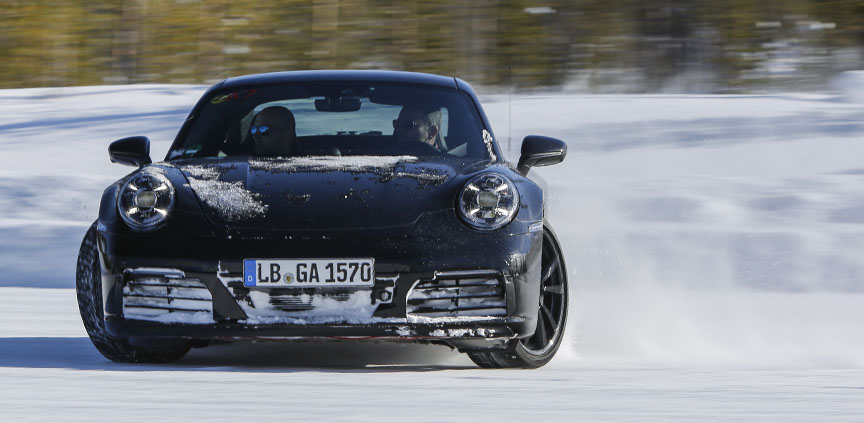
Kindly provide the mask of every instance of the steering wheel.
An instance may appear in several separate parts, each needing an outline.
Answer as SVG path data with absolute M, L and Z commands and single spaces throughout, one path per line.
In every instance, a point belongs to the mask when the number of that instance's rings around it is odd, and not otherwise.
M 424 142 L 413 141 L 408 143 L 407 143 L 400 148 L 404 149 L 408 153 L 420 156 L 439 156 L 444 154 L 442 152 L 433 146 Z

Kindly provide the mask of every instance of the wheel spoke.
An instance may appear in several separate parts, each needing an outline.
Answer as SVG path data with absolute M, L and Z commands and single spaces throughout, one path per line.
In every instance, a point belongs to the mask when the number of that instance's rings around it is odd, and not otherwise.
M 562 295 L 564 294 L 564 290 L 563 286 L 559 285 L 555 285 L 557 286 L 544 286 L 543 289 L 544 293 L 546 293 L 558 295 Z
M 564 311 L 567 301 L 567 276 L 565 272 L 563 259 L 553 237 L 544 231 L 542 256 L 540 266 L 541 280 L 537 318 L 537 324 L 534 332 L 531 336 L 520 341 L 522 345 L 529 354 L 545 361 L 549 359 L 561 341 L 561 336 L 566 320 L 566 315 Z
M 539 344 L 539 348 L 541 349 L 546 346 L 547 342 L 546 329 L 543 321 L 545 317 L 538 313 L 538 322 L 536 331 L 538 336 Z
M 526 344 L 528 346 L 533 349 L 541 349 L 542 347 L 542 340 L 538 339 L 540 335 L 538 329 L 537 331 L 536 328 L 534 333 L 531 337 L 527 339 Z
M 549 267 L 545 270 L 541 280 L 541 283 L 543 283 L 550 279 L 553 273 L 557 270 L 558 266 L 558 262 L 557 258 L 552 261 L 552 262 Z
M 545 305 L 541 305 L 540 307 L 543 313 L 546 317 L 549 323 L 551 323 L 551 327 L 553 332 L 558 325 L 557 318 L 556 320 L 549 308 Z

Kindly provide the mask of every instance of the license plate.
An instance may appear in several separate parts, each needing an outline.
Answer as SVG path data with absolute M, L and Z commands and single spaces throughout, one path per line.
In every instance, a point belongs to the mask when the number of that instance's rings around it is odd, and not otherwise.
M 351 286 L 374 286 L 374 259 L 304 259 L 300 260 L 280 259 L 244 259 L 244 286 L 265 287 L 308 287 Z

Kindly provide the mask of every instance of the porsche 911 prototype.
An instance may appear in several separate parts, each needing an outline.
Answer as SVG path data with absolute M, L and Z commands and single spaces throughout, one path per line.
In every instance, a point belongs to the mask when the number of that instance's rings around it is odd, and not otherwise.
M 82 241 L 77 268 L 77 295 L 82 318 L 92 342 L 105 357 L 118 362 L 169 362 L 213 341 L 306 340 L 345 340 L 346 350 L 356 340 L 404 341 L 445 344 L 464 352 L 481 367 L 541 367 L 553 357 L 561 342 L 567 315 L 567 274 L 558 240 L 545 218 L 543 181 L 527 177 L 531 168 L 559 163 L 566 156 L 566 145 L 558 139 L 530 135 L 523 140 L 518 164 L 506 163 L 488 120 L 470 86 L 460 79 L 428 74 L 375 71 L 307 71 L 253 75 L 227 79 L 210 88 L 190 112 L 163 161 L 151 163 L 148 138 L 139 136 L 114 141 L 109 148 L 110 160 L 137 168 L 104 191 L 97 219 Z

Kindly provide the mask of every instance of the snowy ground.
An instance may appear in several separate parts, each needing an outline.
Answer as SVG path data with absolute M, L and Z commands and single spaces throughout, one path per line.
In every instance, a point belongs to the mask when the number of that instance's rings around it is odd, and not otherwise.
M 0 407 L 6 420 L 125 418 L 132 419 L 204 417 L 219 420 L 275 416 L 281 413 L 330 420 L 378 420 L 390 417 L 424 421 L 461 420 L 683 420 L 859 420 L 864 411 L 864 255 L 864 106 L 826 95 L 728 96 L 571 96 L 483 98 L 500 143 L 517 151 L 522 136 L 536 132 L 568 140 L 570 154 L 563 165 L 535 170 L 550 182 L 550 216 L 565 250 L 573 297 L 566 342 L 553 363 L 538 371 L 484 371 L 475 369 L 465 357 L 441 347 L 379 344 L 227 345 L 198 350 L 172 366 L 128 366 L 107 362 L 91 346 L 78 319 L 73 289 L 74 262 L 81 236 L 95 216 L 101 189 L 132 169 L 107 162 L 107 143 L 128 135 L 148 135 L 153 142 L 152 156 L 162 157 L 184 117 L 204 88 L 196 86 L 132 86 L 0 91 L 0 297 Z

